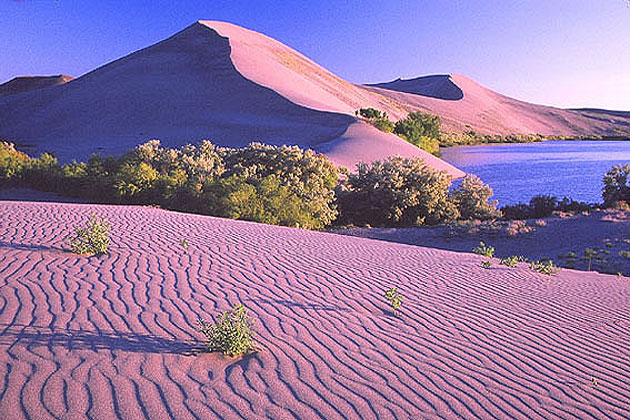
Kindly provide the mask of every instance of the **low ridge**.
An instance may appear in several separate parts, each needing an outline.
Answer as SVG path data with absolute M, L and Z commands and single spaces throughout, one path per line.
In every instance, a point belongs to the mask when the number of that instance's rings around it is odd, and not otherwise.
M 20 93 L 42 88 L 64 84 L 74 79 L 72 76 L 61 74 L 60 75 L 48 76 L 24 76 L 16 77 L 0 85 L 0 96 Z

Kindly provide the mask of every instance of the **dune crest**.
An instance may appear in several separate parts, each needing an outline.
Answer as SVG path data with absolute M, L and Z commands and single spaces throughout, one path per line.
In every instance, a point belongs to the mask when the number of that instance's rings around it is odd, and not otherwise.
M 50 76 L 26 76 L 16 77 L 0 85 L 0 96 L 20 93 L 43 88 L 68 83 L 74 79 L 72 76 L 61 74 L 60 75 Z

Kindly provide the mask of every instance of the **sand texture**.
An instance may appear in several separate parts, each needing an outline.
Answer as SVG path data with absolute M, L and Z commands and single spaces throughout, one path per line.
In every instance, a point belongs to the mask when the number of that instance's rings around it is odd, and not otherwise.
M 627 419 L 630 412 L 630 312 L 630 283 L 611 276 L 565 270 L 550 280 L 524 267 L 483 270 L 478 256 L 352 237 L 169 212 L 150 208 L 0 201 L 0 418 L 8 419 L 373 419 Z M 197 317 L 209 318 L 241 301 L 256 319 L 260 352 L 235 361 L 217 354 L 195 354 L 201 338 L 194 325 Z M 99 257 L 80 257 L 64 251 L 64 239 L 75 225 L 86 220 L 92 212 L 108 218 L 113 225 L 110 255 Z M 382 296 L 383 290 L 396 285 L 405 296 L 401 317 L 392 316 Z M 187 252 L 178 243 L 182 237 L 191 244 Z

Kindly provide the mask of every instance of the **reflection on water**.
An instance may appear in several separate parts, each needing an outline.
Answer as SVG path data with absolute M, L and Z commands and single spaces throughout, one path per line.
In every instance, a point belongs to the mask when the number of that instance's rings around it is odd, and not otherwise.
M 492 187 L 500 205 L 528 202 L 531 197 L 540 194 L 549 194 L 561 198 L 565 196 L 581 201 L 592 202 L 601 202 L 602 179 L 605 173 L 614 165 L 621 163 L 630 163 L 630 141 L 551 141 L 539 143 L 490 145 L 476 146 L 464 146 L 441 149 L 443 159 L 468 173 L 475 174 Z

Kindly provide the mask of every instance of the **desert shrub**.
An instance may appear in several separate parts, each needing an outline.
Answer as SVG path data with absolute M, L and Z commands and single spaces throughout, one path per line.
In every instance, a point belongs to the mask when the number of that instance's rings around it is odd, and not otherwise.
M 385 291 L 384 296 L 387 301 L 391 307 L 394 315 L 399 315 L 400 313 L 399 309 L 402 305 L 403 295 L 399 292 L 397 288 L 391 288 Z
M 231 357 L 238 357 L 253 351 L 258 350 L 254 340 L 255 332 L 253 327 L 255 321 L 249 316 L 246 307 L 241 304 L 237 304 L 230 310 L 219 315 L 216 323 L 212 324 L 207 322 L 202 319 L 198 319 L 198 325 L 201 332 L 206 338 L 206 346 L 209 351 L 219 351 Z
M 485 269 L 488 269 L 492 267 L 492 261 L 490 260 L 483 260 L 481 264 L 481 267 Z
M 362 108 L 357 112 L 360 116 L 369 120 L 374 119 L 378 119 L 387 118 L 387 113 L 373 108 Z
M 459 215 L 456 207 L 448 198 L 448 189 L 452 178 L 444 172 L 439 172 L 427 167 L 421 159 L 405 159 L 398 156 L 369 164 L 359 163 L 356 173 L 350 173 L 338 189 L 339 223 L 378 226 L 414 226 L 429 225 L 456 220 Z
M 552 260 L 541 261 L 539 260 L 530 262 L 530 269 L 539 273 L 550 276 L 555 274 L 560 271 L 560 268 L 555 265 Z
M 495 253 L 495 248 L 491 246 L 487 246 L 484 242 L 480 242 L 479 246 L 473 248 L 473 253 L 479 255 L 489 258 L 493 257 Z
M 620 165 L 613 166 L 604 176 L 603 181 L 604 186 L 603 189 L 602 194 L 605 206 L 612 206 L 614 203 L 623 201 L 626 202 L 630 202 L 630 164 Z
M 511 257 L 504 258 L 500 260 L 500 264 L 509 267 L 516 267 L 518 263 L 518 257 L 514 256 L 509 256 Z
M 4 186 L 15 183 L 17 181 L 22 177 L 24 171 L 30 166 L 31 158 L 27 155 L 16 150 L 13 144 L 2 141 L 0 141 L 0 186 Z
M 86 224 L 75 228 L 74 234 L 69 238 L 68 243 L 73 253 L 84 255 L 99 255 L 107 253 L 110 243 L 109 235 L 111 227 L 107 219 L 92 215 Z
M 558 211 L 570 213 L 576 213 L 593 210 L 595 206 L 592 204 L 587 203 L 574 200 L 567 197 L 563 197 L 563 199 L 557 202 L 556 206 L 555 211 Z
M 419 111 L 410 113 L 407 118 L 396 122 L 394 128 L 395 133 L 409 142 L 430 153 L 437 154 L 439 151 L 439 145 L 441 121 L 439 116 Z
M 538 195 L 531 198 L 529 205 L 531 209 L 531 214 L 532 218 L 542 218 L 551 216 L 556 207 L 557 202 L 557 198 L 552 196 L 546 195 Z
M 287 187 L 283 185 L 281 181 L 275 174 L 259 179 L 248 179 L 242 176 L 233 175 L 227 178 L 222 178 L 204 186 L 203 199 L 206 203 L 210 214 L 222 217 L 253 221 L 261 223 L 307 228 L 322 227 L 319 222 L 308 209 L 308 205 Z
M 372 124 L 372 125 L 381 131 L 389 133 L 392 133 L 394 129 L 394 123 L 389 120 L 385 118 L 380 118 L 382 119 L 377 119 L 369 122 Z
M 246 180 L 260 191 L 273 191 L 275 195 L 286 196 L 292 206 L 289 210 L 295 214 L 290 217 L 298 222 L 286 222 L 291 226 L 298 224 L 303 228 L 310 229 L 320 229 L 330 224 L 337 216 L 337 210 L 335 204 L 335 188 L 339 179 L 337 169 L 326 157 L 311 150 L 303 150 L 295 146 L 272 146 L 259 143 L 253 143 L 243 149 L 219 149 L 226 169 L 222 177 L 228 177 L 234 175 Z M 268 176 L 272 178 L 263 182 Z
M 493 194 L 492 189 L 475 175 L 467 175 L 462 182 L 461 185 L 451 191 L 450 198 L 456 206 L 459 211 L 461 219 L 468 220 L 486 220 L 495 219 L 501 217 L 501 213 L 496 209 L 498 201 L 488 201 Z

